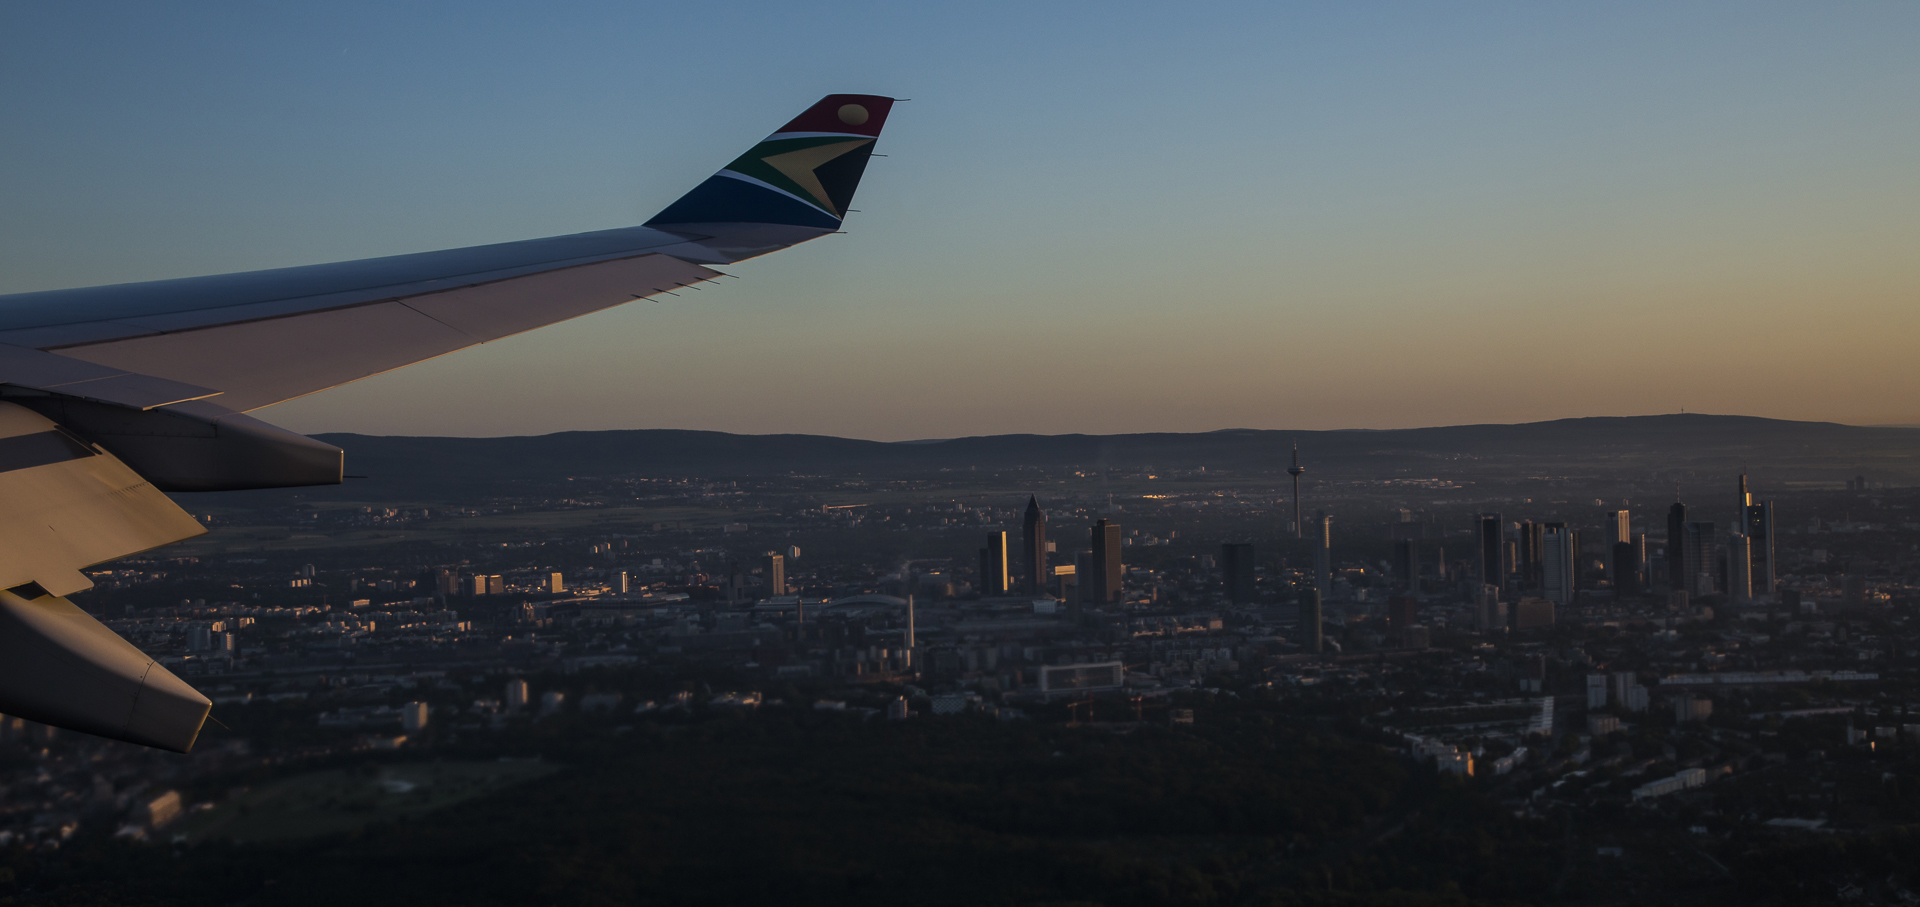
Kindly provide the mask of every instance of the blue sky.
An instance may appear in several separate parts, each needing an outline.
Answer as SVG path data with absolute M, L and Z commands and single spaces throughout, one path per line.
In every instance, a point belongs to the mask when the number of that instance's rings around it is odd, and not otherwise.
M 692 298 L 632 305 L 261 411 L 294 430 L 479 435 L 648 427 L 819 433 L 889 439 L 994 433 L 1389 427 L 1693 410 L 1868 423 L 1920 422 L 1920 370 L 1910 364 L 1920 303 L 1920 5 L 1898 4 L 1639 3 L 883 4 L 460 3 L 0 4 L 0 293 L 213 273 L 462 246 L 638 223 L 823 93 L 866 92 L 901 96 L 848 232 L 733 268 L 743 279 Z

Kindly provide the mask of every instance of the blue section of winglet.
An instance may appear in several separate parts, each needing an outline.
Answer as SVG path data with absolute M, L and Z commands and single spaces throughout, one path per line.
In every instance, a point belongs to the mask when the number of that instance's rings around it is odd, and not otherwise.
M 765 223 L 838 229 L 841 221 L 811 206 L 779 193 L 739 179 L 716 175 L 711 177 L 648 221 L 647 226 L 693 223 Z

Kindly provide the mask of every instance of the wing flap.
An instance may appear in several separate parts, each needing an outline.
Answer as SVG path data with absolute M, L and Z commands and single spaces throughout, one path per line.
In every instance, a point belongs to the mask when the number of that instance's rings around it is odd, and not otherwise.
M 234 389 L 220 399 L 224 407 L 240 411 L 261 407 L 457 350 L 474 342 L 470 337 L 401 303 L 393 302 L 123 340 L 64 350 L 67 355 L 120 369 L 164 375 L 175 380 Z
M 0 344 L 0 383 L 143 410 L 216 396 L 220 391 L 147 375 L 130 373 L 124 370 L 28 348 Z
M 88 445 L 72 442 L 63 457 L 40 457 L 29 465 L 1 463 L 18 467 L 0 471 L 0 590 L 35 583 L 55 595 L 69 594 L 92 586 L 80 569 L 205 533 L 205 529 L 152 485 L 114 457 Z M 51 420 L 13 403 L 0 403 L 0 447 L 30 443 L 22 440 L 44 436 L 67 437 Z

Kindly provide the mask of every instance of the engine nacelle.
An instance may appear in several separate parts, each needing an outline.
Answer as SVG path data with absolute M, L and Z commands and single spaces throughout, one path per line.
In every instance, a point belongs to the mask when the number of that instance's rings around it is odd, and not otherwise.
M 10 396 L 9 401 L 32 409 L 109 452 L 164 492 L 200 492 L 341 484 L 344 453 L 338 448 L 201 400 L 142 410 L 69 397 L 68 396 Z

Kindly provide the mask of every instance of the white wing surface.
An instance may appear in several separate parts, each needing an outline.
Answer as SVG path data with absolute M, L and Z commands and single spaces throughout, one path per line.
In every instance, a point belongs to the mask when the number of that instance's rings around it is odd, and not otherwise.
M 837 231 L 894 101 L 879 96 L 830 94 L 642 226 L 436 252 L 217 276 L 0 296 L 0 680 L 0 712 L 177 751 L 189 750 L 207 713 L 207 700 L 63 597 L 91 585 L 80 570 L 205 531 L 161 493 L 332 484 L 342 480 L 342 451 L 244 415 L 254 410 L 461 349 L 722 276 L 712 268 L 775 251 Z

